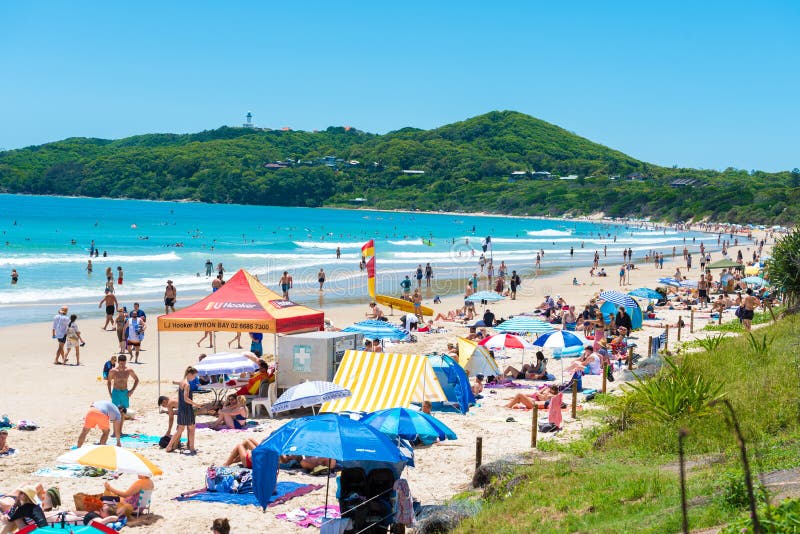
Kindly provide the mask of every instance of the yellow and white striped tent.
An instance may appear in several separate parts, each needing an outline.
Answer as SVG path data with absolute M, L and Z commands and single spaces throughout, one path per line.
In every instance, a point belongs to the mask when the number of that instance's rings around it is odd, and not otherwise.
M 426 400 L 433 402 L 445 402 L 447 399 L 432 367 L 425 356 L 387 353 L 378 353 L 347 350 L 333 380 L 337 384 L 352 391 L 352 396 L 324 403 L 321 412 L 372 412 L 378 410 L 397 407 L 407 407 L 413 402 L 421 403 Z
M 479 345 L 475 342 L 458 336 L 458 343 L 459 363 L 471 377 L 481 373 L 486 376 L 499 376 L 501 373 L 497 364 L 487 348 Z

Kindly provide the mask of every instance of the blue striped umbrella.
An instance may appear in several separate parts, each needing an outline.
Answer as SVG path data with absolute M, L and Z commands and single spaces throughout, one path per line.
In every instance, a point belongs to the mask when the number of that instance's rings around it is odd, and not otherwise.
M 466 300 L 473 302 L 486 301 L 491 302 L 503 300 L 506 298 L 500 294 L 493 291 L 479 291 L 466 298 Z
M 403 439 L 412 441 L 418 439 L 425 444 L 431 444 L 438 440 L 442 441 L 446 439 L 454 440 L 458 437 L 448 426 L 433 416 L 423 412 L 400 407 L 378 410 L 366 416 L 360 421 L 375 428 L 392 440 Z
M 681 286 L 681 282 L 674 278 L 670 277 L 666 277 L 664 278 L 660 278 L 658 281 L 659 284 L 666 285 L 674 287 L 679 287 Z
M 662 294 L 654 290 L 647 288 L 642 287 L 633 290 L 628 293 L 628 295 L 645 299 L 654 300 L 659 300 L 665 297 Z
M 370 320 L 365 320 L 347 327 L 341 331 L 360 333 L 369 339 L 394 339 L 401 340 L 407 337 L 408 333 L 386 321 Z
M 604 291 L 600 293 L 599 298 L 607 302 L 610 302 L 618 306 L 631 307 L 636 305 L 634 300 L 629 296 L 625 294 L 621 293 L 617 291 Z
M 554 326 L 538 318 L 527 316 L 515 316 L 496 326 L 495 330 L 499 332 L 524 333 L 542 333 L 554 330 Z

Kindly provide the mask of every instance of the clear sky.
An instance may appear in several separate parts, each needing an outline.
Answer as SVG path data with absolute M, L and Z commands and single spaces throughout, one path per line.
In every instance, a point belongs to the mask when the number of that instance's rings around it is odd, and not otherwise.
M 258 126 L 308 130 L 347 125 L 378 134 L 408 126 L 429 129 L 490 111 L 507 109 L 527 113 L 648 162 L 692 167 L 784 170 L 800 166 L 800 0 L 583 1 L 317 1 L 192 1 L 80 2 L 7 0 L 0 3 L 0 148 L 9 149 L 76 136 L 115 138 L 150 132 L 193 132 L 242 123 L 250 110 Z

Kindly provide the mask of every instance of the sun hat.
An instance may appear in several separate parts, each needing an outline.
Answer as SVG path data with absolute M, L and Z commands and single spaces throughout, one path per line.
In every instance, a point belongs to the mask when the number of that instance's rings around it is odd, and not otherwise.
M 25 486 L 27 487 L 22 487 L 17 490 L 26 495 L 31 502 L 35 504 L 39 502 L 37 494 L 34 488 L 29 486 Z

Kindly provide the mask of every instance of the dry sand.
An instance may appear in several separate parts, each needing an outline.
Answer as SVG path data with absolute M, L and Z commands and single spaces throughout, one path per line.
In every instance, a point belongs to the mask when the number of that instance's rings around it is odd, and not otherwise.
M 116 333 L 101 331 L 102 320 L 78 321 L 87 344 L 81 351 L 81 366 L 53 366 L 55 347 L 48 322 L 0 328 L 0 364 L 4 372 L 0 410 L 13 420 L 32 419 L 41 427 L 32 433 L 12 429 L 7 442 L 18 450 L 16 457 L 0 458 L 0 490 L 8 491 L 26 482 L 60 486 L 65 506 L 71 506 L 74 492 L 97 493 L 103 491 L 103 479 L 81 478 L 77 479 L 33 477 L 38 468 L 55 466 L 55 459 L 74 445 L 86 411 L 92 401 L 107 398 L 106 383 L 100 380 L 102 365 L 116 348 Z M 215 517 L 229 517 L 234 532 L 294 531 L 300 528 L 275 518 L 275 514 L 301 507 L 317 507 L 325 502 L 324 488 L 262 512 L 259 508 L 171 500 L 183 491 L 204 486 L 205 467 L 222 463 L 234 445 L 246 437 L 262 439 L 289 419 L 285 416 L 275 419 L 259 419 L 260 431 L 221 433 L 205 430 L 197 430 L 198 455 L 168 454 L 156 447 L 139 451 L 164 469 L 164 475 L 154 479 L 156 487 L 152 507 L 153 515 L 133 530 L 137 532 L 205 532 Z M 483 462 L 488 462 L 508 454 L 529 451 L 532 413 L 501 407 L 513 393 L 503 389 L 487 394 L 467 415 L 435 414 L 456 431 L 459 439 L 416 450 L 416 467 L 404 472 L 414 496 L 424 504 L 440 503 L 468 486 L 474 471 L 476 437 L 483 437 Z M 490 306 L 498 318 L 532 310 L 546 294 L 559 294 L 580 310 L 590 297 L 604 289 L 618 289 L 619 259 L 600 258 L 610 277 L 590 279 L 586 268 L 541 279 L 526 279 L 516 301 L 506 300 Z M 156 330 L 153 325 L 145 339 L 139 365 L 131 365 L 142 381 L 131 400 L 131 407 L 138 414 L 135 420 L 126 422 L 124 432 L 163 435 L 168 419 L 157 411 Z M 170 382 L 180 378 L 185 367 L 195 362 L 201 350 L 194 345 L 203 333 L 168 333 L 161 334 L 162 393 L 174 394 L 175 388 Z M 446 350 L 446 343 L 467 332 L 466 327 L 452 323 L 439 323 L 449 330 L 447 334 L 417 334 L 418 342 L 394 346 L 387 350 L 412 354 Z M 672 275 L 682 260 L 679 254 L 675 261 L 665 256 L 664 270 L 657 270 L 651 265 L 637 264 L 626 290 L 639 287 L 655 287 L 656 278 Z M 327 309 L 325 318 L 342 327 L 362 319 L 367 305 Z M 581 410 L 575 422 L 566 410 L 563 431 L 557 434 L 539 434 L 539 440 L 569 440 L 578 435 L 582 427 Z M 279 479 L 324 485 L 325 478 L 280 472 Z M 425 301 L 438 312 L 453 309 L 461 304 L 461 297 L 449 297 L 437 306 Z M 658 311 L 673 325 L 682 314 L 687 324 L 683 339 L 688 339 L 688 312 Z M 636 334 L 643 352 L 647 337 L 663 330 L 648 326 Z M 709 321 L 708 313 L 695 315 L 696 333 Z M 584 387 L 600 388 L 600 376 L 584 377 Z M 125 474 L 113 485 L 126 487 L 134 478 Z M 223 348 L 234 334 L 220 333 L 218 342 Z M 499 360 L 500 365 L 519 364 L 519 352 L 509 360 Z M 551 363 L 549 370 L 559 376 L 559 363 Z M 97 442 L 97 430 L 90 433 L 87 443 Z M 147 309 L 152 324 L 159 310 Z M 745 259 L 751 255 L 748 243 L 742 247 Z M 573 276 L 588 284 L 573 287 Z M 198 416 L 198 422 L 211 422 L 211 416 Z M 265 336 L 264 347 L 272 347 L 272 340 Z M 619 381 L 609 384 L 610 391 L 619 388 Z M 335 481 L 329 497 L 334 500 Z M 696 266 L 690 276 L 700 273 Z M 729 252 L 735 258 L 737 247 Z M 511 416 L 517 421 L 505 422 Z

